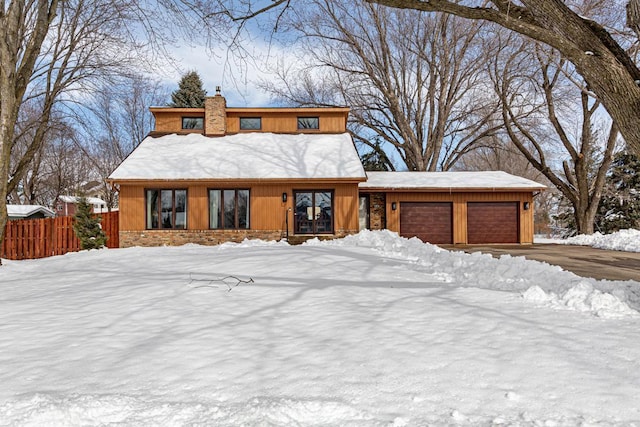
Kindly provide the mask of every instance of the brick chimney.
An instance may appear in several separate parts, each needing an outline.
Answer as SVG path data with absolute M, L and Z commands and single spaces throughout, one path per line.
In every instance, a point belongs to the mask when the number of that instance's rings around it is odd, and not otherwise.
M 204 134 L 207 136 L 224 136 L 226 133 L 226 100 L 220 93 L 220 87 L 216 86 L 216 95 L 212 97 L 206 97 L 205 102 L 205 125 Z

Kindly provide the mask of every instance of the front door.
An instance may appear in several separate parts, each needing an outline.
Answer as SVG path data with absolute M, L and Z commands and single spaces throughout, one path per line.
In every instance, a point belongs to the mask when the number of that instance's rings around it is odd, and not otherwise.
M 295 213 L 294 234 L 333 234 L 333 191 L 329 190 L 311 190 L 307 191 L 301 190 L 299 191 L 294 191 L 295 201 Z

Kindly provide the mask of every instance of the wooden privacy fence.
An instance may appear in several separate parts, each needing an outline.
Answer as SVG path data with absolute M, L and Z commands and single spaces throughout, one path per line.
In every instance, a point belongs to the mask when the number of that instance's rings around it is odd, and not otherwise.
M 73 252 L 80 250 L 80 242 L 73 230 L 73 216 L 28 220 L 18 220 L 8 221 L 5 231 L 5 238 L 0 248 L 0 257 L 13 260 L 32 259 L 41 258 Z M 107 213 L 101 214 L 102 219 L 101 226 L 108 238 L 106 246 L 110 248 L 119 248 L 118 225 L 119 212 Z

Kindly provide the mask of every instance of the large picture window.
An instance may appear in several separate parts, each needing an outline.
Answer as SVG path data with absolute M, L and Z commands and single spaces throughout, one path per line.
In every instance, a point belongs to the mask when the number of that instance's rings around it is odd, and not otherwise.
M 187 215 L 187 190 L 183 189 L 148 189 L 146 192 L 146 229 L 186 229 Z
M 211 229 L 249 229 L 249 214 L 250 198 L 248 189 L 209 189 L 209 225 Z
M 295 201 L 295 225 L 294 232 L 298 234 L 329 234 L 333 233 L 333 191 L 329 190 L 313 190 L 309 191 L 294 191 Z

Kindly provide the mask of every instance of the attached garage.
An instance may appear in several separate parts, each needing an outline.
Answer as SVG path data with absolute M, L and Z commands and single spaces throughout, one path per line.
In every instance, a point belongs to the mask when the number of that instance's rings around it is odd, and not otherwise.
M 423 241 L 436 244 L 453 244 L 453 204 L 450 202 L 402 202 L 400 205 L 400 235 L 408 238 L 417 237 Z
M 367 172 L 367 181 L 359 184 L 360 194 L 384 194 L 386 228 L 406 237 L 417 237 L 426 242 L 437 244 L 533 244 L 534 219 L 533 210 L 533 197 L 547 187 L 534 181 L 502 172 Z
M 519 243 L 519 202 L 469 202 L 467 205 L 467 244 L 502 243 Z

